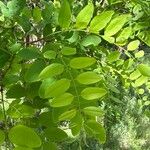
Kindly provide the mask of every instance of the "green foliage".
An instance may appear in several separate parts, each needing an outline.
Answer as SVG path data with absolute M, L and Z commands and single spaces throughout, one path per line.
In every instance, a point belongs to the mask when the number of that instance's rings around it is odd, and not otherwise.
M 130 2 L 118 1 L 112 1 L 104 2 L 100 7 L 95 3 L 84 1 L 79 2 L 70 0 L 54 1 L 32 1 L 13 0 L 6 2 L 0 1 L 0 32 L 1 36 L 0 40 L 1 44 L 0 51 L 0 126 L 0 144 L 7 149 L 24 150 L 38 149 L 37 150 L 59 149 L 60 143 L 66 141 L 71 143 L 75 141 L 79 142 L 77 149 L 82 147 L 81 142 L 85 147 L 88 137 L 92 137 L 102 144 L 107 143 L 107 137 L 109 125 L 106 120 L 117 115 L 123 115 L 120 109 L 125 105 L 124 98 L 124 94 L 127 90 L 137 98 L 139 95 L 144 100 L 145 93 L 149 94 L 150 90 L 150 67 L 148 61 L 144 61 L 144 57 L 147 52 L 143 47 L 144 43 L 150 47 L 150 39 L 147 31 L 149 27 L 149 20 L 145 19 L 147 12 L 141 12 L 147 3 L 134 1 Z M 149 112 L 149 104 L 148 100 L 149 96 L 146 97 L 142 109 L 143 113 L 148 116 Z M 115 119 L 116 122 L 120 119 Z
M 32 129 L 22 125 L 16 125 L 18 126 L 14 126 L 9 132 L 9 135 L 8 135 L 11 142 L 17 145 L 24 146 L 31 148 L 38 147 L 41 145 L 41 140 L 34 130 L 32 130 Z

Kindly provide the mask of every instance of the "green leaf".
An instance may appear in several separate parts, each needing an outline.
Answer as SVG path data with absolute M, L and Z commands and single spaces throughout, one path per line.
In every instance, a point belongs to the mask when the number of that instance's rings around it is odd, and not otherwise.
M 92 120 L 91 120 L 87 122 L 86 123 L 84 126 L 87 133 L 91 136 L 93 136 L 97 139 L 99 139 L 97 140 L 101 143 L 105 143 L 106 139 L 106 132 L 104 128 L 103 126 L 102 128 L 102 125 Z
M 148 31 L 143 31 L 139 33 L 138 36 L 140 39 L 141 40 L 146 44 L 149 46 L 150 46 L 150 32 Z
M 145 51 L 141 50 L 136 53 L 135 54 L 135 58 L 140 58 L 144 56 L 144 52 Z
M 81 43 L 82 45 L 86 47 L 90 45 L 92 45 L 96 46 L 101 42 L 101 38 L 99 36 L 93 35 L 89 35 L 84 38 L 83 39 Z
M 136 80 L 135 81 L 134 85 L 132 86 L 137 87 L 142 86 L 142 85 L 147 83 L 148 79 L 148 77 L 142 76 L 140 77 Z
M 140 45 L 140 41 L 139 40 L 135 40 L 131 42 L 127 45 L 127 50 L 129 51 L 133 51 L 137 49 L 138 49 L 139 45 Z
M 5 139 L 5 134 L 1 129 L 0 131 L 0 145 L 4 143 Z
M 39 78 L 42 79 L 50 78 L 61 74 L 64 70 L 64 66 L 62 64 L 58 63 L 54 63 L 50 65 L 43 69 L 39 75 Z
M 138 69 L 136 70 L 130 74 L 130 78 L 131 80 L 135 80 L 141 76 L 141 74 Z
M 34 150 L 32 148 L 24 147 L 18 146 L 20 147 L 16 147 L 12 150 Z
M 58 149 L 56 143 L 48 141 L 44 143 L 43 142 L 42 150 L 50 150 L 48 149 L 53 150 L 57 150 Z M 55 134 L 54 133 L 54 135 L 55 135 Z
M 68 93 L 64 93 L 64 94 L 60 96 L 53 99 L 52 100 L 50 103 L 50 106 L 53 107 L 59 107 L 66 106 L 71 104 L 74 98 L 74 96 L 72 94 Z
M 29 19 L 26 15 L 22 15 L 22 16 L 17 18 L 17 20 L 18 24 L 22 27 L 25 32 L 26 32 L 30 31 L 31 27 L 31 24 Z
M 54 12 L 54 6 L 52 2 L 46 2 L 44 3 L 45 7 L 42 11 L 42 15 L 43 19 L 46 23 L 51 23 L 53 14 Z
M 100 30 L 104 29 L 111 19 L 114 13 L 114 11 L 106 11 L 102 12 L 102 13 L 98 15 L 93 18 L 90 24 L 90 29 L 89 27 L 90 32 L 94 33 L 98 33 Z
M 24 59 L 26 60 L 35 59 L 40 57 L 39 50 L 38 48 L 34 47 L 27 47 L 29 48 L 25 48 L 20 51 L 19 50 L 18 56 L 19 56 Z
M 70 127 L 71 131 L 73 136 L 75 136 L 79 135 L 81 130 L 83 126 L 83 114 L 82 116 L 80 112 L 77 112 L 75 117 L 72 119 L 71 118 Z
M 18 52 L 18 50 L 19 52 L 21 48 L 21 44 L 19 43 L 14 43 L 14 44 L 10 46 L 10 49 L 14 54 Z
M 9 89 L 6 94 L 7 98 L 20 98 L 25 96 L 25 90 L 20 84 L 16 84 L 12 86 L 9 88 Z
M 52 51 L 48 51 L 44 52 L 43 56 L 46 58 L 52 60 L 50 59 L 55 59 L 57 54 L 55 53 L 57 52 L 50 50 Z
M 35 61 L 27 71 L 25 74 L 24 78 L 26 82 L 34 82 L 39 80 L 39 75 L 41 71 L 42 71 L 45 66 L 45 65 L 44 61 Z
M 90 106 L 83 109 L 84 114 L 91 116 L 103 116 L 104 114 L 104 112 L 98 107 Z
M 68 47 L 63 47 L 61 51 L 63 55 L 69 56 L 70 55 L 75 55 L 76 53 L 76 48 Z
M 102 38 L 112 44 L 115 43 L 115 38 L 114 37 L 102 36 L 101 35 Z
M 46 129 L 44 133 L 49 140 L 52 141 L 59 142 L 67 138 L 68 137 L 66 133 L 67 132 L 65 132 L 59 128 L 54 127 L 50 127 Z
M 79 13 L 76 18 L 76 26 L 75 24 L 76 28 L 82 29 L 86 28 L 90 21 L 93 15 L 94 9 L 94 7 L 92 3 L 90 3 L 84 7 Z
M 70 43 L 72 43 L 77 42 L 79 38 L 79 32 L 78 31 L 74 31 L 71 37 L 66 40 Z
M 89 84 L 93 84 L 98 82 L 103 78 L 101 78 L 99 74 L 98 76 L 98 74 L 94 72 L 88 71 L 89 72 L 85 72 L 78 75 L 77 78 L 76 78 L 79 83 L 88 85 Z
M 11 142 L 17 145 L 22 146 L 26 146 L 30 148 L 34 148 L 42 146 L 41 145 L 41 140 L 40 138 L 34 130 L 26 126 L 22 125 L 18 125 L 14 126 L 14 127 L 10 129 L 8 136 Z
M 35 111 L 31 106 L 23 105 L 24 104 L 21 105 L 16 108 L 19 112 L 20 113 L 20 117 L 23 117 L 21 116 L 26 117 L 33 117 L 35 113 Z M 19 117 L 18 116 L 18 118 L 19 118 Z
M 5 66 L 5 65 L 8 61 L 10 57 L 10 55 L 6 53 L 1 49 L 0 50 L 0 69 Z
M 55 79 L 51 78 L 48 78 L 44 80 L 43 81 L 39 89 L 39 95 L 41 98 L 45 98 L 45 92 L 48 87 L 49 86 L 55 82 Z
M 119 30 L 121 30 L 124 25 L 128 20 L 127 18 L 131 15 L 125 14 L 123 15 L 121 15 L 113 19 L 108 25 L 105 30 L 104 35 L 107 36 L 112 36 L 116 34 Z
M 108 97 L 115 102 L 120 104 L 124 104 L 121 100 L 111 95 L 111 96 Z
M 109 83 L 108 87 L 110 90 L 114 92 L 119 94 L 121 92 L 114 86 L 116 85 L 110 84 Z
M 56 97 L 61 95 L 67 91 L 69 89 L 70 85 L 70 80 L 64 78 L 59 80 L 55 82 L 54 81 L 51 85 L 50 83 L 46 88 L 45 93 L 45 98 Z
M 116 43 L 122 46 L 124 46 L 126 43 L 128 38 L 131 36 L 132 32 L 132 27 L 130 26 L 125 28 L 124 28 L 119 35 L 118 37 L 117 35 L 116 42 Z
M 143 76 L 145 76 L 150 77 L 150 66 L 149 66 L 145 64 L 140 64 L 139 66 L 138 64 L 138 69 Z
M 59 121 L 72 120 L 70 119 L 74 118 L 77 112 L 76 109 L 72 109 L 72 110 L 67 111 L 63 113 L 59 116 Z
M 58 19 L 59 25 L 63 28 L 68 28 L 70 24 L 71 20 L 71 13 L 70 6 L 68 2 L 68 0 L 62 0 L 62 2 L 60 10 Z
M 87 100 L 93 100 L 101 98 L 107 94 L 107 91 L 105 89 L 96 87 L 87 87 L 89 88 L 85 88 L 81 93 L 82 98 L 86 99 Z
M 10 15 L 9 10 L 5 4 L 1 1 L 0 2 L 0 9 L 2 13 L 5 17 L 9 17 Z
M 70 62 L 70 67 L 74 69 L 80 69 L 84 68 L 89 67 L 95 63 L 96 61 L 96 59 L 91 57 L 76 57 L 78 58 L 73 58 Z
M 35 22 L 37 22 L 41 21 L 41 17 L 42 17 L 41 13 L 41 9 L 39 7 L 35 7 L 33 10 L 33 20 L 34 18 Z
M 107 60 L 111 63 L 115 61 L 119 60 L 120 55 L 121 55 L 119 51 L 116 51 L 112 52 L 108 55 Z
M 7 6 L 9 10 L 9 17 L 14 17 L 20 14 L 21 10 L 22 10 L 26 3 L 26 1 L 25 0 L 19 1 L 21 0 L 12 0 L 8 2 L 7 5 Z

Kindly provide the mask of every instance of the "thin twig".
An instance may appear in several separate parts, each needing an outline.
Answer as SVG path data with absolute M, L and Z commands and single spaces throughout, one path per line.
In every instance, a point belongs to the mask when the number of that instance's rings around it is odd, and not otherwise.
M 65 33 L 65 32 L 72 32 L 72 31 L 86 32 L 86 33 L 88 32 L 87 30 L 72 29 L 72 30 L 63 30 L 63 31 L 57 31 L 57 32 L 54 32 L 42 38 L 39 38 L 39 39 L 33 41 L 23 42 L 23 44 L 33 44 L 44 40 L 46 41 L 47 38 L 49 38 L 50 36 L 53 36 L 61 33 Z M 20 43 L 22 43 L 21 41 Z M 49 40 L 49 39 L 48 39 Z

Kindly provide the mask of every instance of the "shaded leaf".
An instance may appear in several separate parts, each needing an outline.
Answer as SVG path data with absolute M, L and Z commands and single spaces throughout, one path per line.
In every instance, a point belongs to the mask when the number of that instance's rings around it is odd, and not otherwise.
M 41 71 L 42 71 L 45 66 L 45 63 L 42 61 L 36 61 L 36 63 L 35 61 L 27 71 L 25 74 L 24 78 L 26 82 L 34 82 L 39 80 L 39 75 Z
M 91 136 L 93 136 L 97 139 L 99 139 L 97 140 L 101 143 L 105 143 L 106 139 L 106 132 L 104 128 L 103 126 L 102 128 L 102 125 L 94 121 L 90 120 L 91 121 L 86 122 L 85 126 L 84 124 L 86 132 Z
M 0 145 L 4 143 L 3 142 L 5 141 L 5 134 L 1 129 L 0 132 Z
M 50 127 L 46 129 L 44 133 L 46 136 L 50 141 L 59 142 L 67 138 L 68 137 L 66 133 L 67 132 L 65 132 L 59 128 L 54 127 Z
M 68 0 L 62 0 L 61 6 L 58 19 L 59 25 L 63 28 L 68 28 L 70 24 L 71 20 L 71 13 L 70 6 L 68 2 Z
M 9 88 L 9 89 L 6 94 L 7 98 L 20 98 L 25 96 L 25 90 L 20 84 L 16 84 L 12 86 Z

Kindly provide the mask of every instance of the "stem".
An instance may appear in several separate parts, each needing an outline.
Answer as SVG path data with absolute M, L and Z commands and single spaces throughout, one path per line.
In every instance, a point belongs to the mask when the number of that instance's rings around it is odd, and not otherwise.
M 32 41 L 28 41 L 24 42 L 24 44 L 28 44 L 27 45 L 36 43 L 42 41 L 43 40 L 47 41 L 46 40 L 48 37 L 62 33 L 74 31 L 85 32 L 87 33 L 89 31 L 85 30 L 73 29 L 71 30 L 66 30 L 54 32 L 46 36 L 47 37 L 39 38 L 38 40 Z
M 73 77 L 68 68 L 62 57 L 60 57 L 62 62 L 66 68 L 68 73 L 69 73 L 69 75 L 73 83 L 75 91 L 77 98 L 79 107 L 79 111 L 81 114 L 81 109 L 79 96 L 78 91 L 76 85 L 76 84 Z

